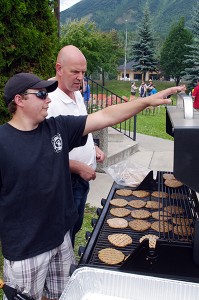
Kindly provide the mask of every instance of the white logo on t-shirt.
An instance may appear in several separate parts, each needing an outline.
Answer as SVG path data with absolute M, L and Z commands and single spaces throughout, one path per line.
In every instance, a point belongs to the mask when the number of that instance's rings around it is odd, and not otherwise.
M 62 143 L 63 145 L 61 136 L 58 132 L 58 134 L 53 137 L 52 137 L 51 141 L 53 145 L 55 152 L 57 152 L 57 153 L 61 151 L 62 149 Z

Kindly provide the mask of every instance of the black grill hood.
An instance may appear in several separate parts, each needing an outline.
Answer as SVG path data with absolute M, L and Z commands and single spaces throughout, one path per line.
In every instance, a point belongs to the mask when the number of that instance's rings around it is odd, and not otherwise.
M 175 177 L 181 181 L 195 191 L 199 192 L 199 112 L 193 108 L 193 101 L 191 97 L 184 93 L 179 93 L 177 98 L 177 102 L 176 106 L 168 106 L 166 114 L 166 132 L 174 138 L 174 170 L 173 170 Z

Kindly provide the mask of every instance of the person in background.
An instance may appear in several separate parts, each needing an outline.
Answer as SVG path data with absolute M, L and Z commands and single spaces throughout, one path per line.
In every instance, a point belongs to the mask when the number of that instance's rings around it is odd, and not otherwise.
M 153 86 L 153 82 L 152 79 L 149 79 L 149 84 L 147 86 L 147 96 L 150 96 L 151 95 L 151 91 Z
M 193 103 L 193 107 L 196 109 L 199 109 L 199 78 L 197 78 L 197 85 L 194 89 L 192 93 L 192 97 L 194 101 Z
M 90 85 L 88 83 L 88 79 L 86 78 L 84 78 L 83 81 L 84 82 L 83 87 L 83 96 L 85 105 L 87 110 L 88 110 L 88 105 L 90 98 Z
M 77 212 L 74 204 L 71 185 L 71 178 L 68 153 L 74 148 L 85 145 L 89 133 L 117 124 L 126 120 L 151 105 L 155 106 L 171 103 L 166 97 L 171 94 L 185 90 L 185 86 L 180 86 L 169 88 L 149 97 L 142 98 L 138 101 L 132 101 L 110 106 L 89 115 L 79 116 L 60 116 L 46 119 L 48 107 L 51 101 L 47 92 L 53 92 L 57 87 L 57 81 L 46 81 L 30 73 L 18 73 L 11 77 L 6 83 L 3 96 L 11 117 L 10 121 L 0 126 L 0 226 L 1 248 L 4 259 L 3 277 L 6 284 L 37 300 L 59 299 L 69 279 L 69 272 L 71 264 L 75 263 L 74 253 L 69 234 L 77 219 Z M 73 79 L 70 83 L 79 90 L 83 76 L 84 70 L 80 69 L 79 76 L 74 74 L 73 69 L 69 72 Z M 66 71 L 58 61 L 57 68 L 57 74 L 62 77 Z M 70 91 L 71 98 L 75 92 Z M 64 88 L 61 80 L 59 85 Z M 86 69 L 86 59 L 83 65 Z M 60 96 L 64 93 L 60 89 Z
M 157 92 L 156 87 L 155 89 L 155 85 L 152 85 L 151 95 L 158 93 Z
M 192 88 L 189 93 L 189 96 L 192 96 L 194 89 L 195 88 Z
M 50 99 L 52 100 L 48 109 L 48 117 L 62 115 L 73 115 L 77 116 L 82 115 L 87 115 L 87 111 L 84 104 L 85 99 L 90 98 L 90 93 L 87 93 L 86 86 L 88 89 L 87 81 L 83 79 L 87 66 L 85 57 L 79 49 L 71 45 L 69 45 L 62 48 L 58 53 L 56 65 L 56 78 L 58 81 L 58 88 L 53 92 L 49 94 Z M 89 180 L 96 180 L 96 162 L 103 162 L 105 158 L 104 152 L 96 145 L 94 145 L 92 134 L 90 133 L 86 144 L 82 147 L 75 148 L 69 153 L 73 195 L 75 203 L 79 216 L 74 226 L 71 230 L 71 236 L 73 248 L 75 241 L 75 236 L 82 226 L 86 201 L 89 190 Z M 83 94 L 85 96 L 84 100 L 79 90 L 81 82 L 85 83 Z
M 83 80 L 80 86 L 80 89 L 79 90 L 82 95 L 83 95 L 83 90 L 84 80 Z M 50 77 L 49 81 L 51 79 Z M 56 78 L 55 76 L 54 78 Z
M 136 95 L 136 92 L 137 88 L 135 82 L 132 82 L 131 87 L 131 95 L 134 96 Z
M 144 81 L 143 80 L 139 88 L 139 96 L 142 97 L 146 97 L 146 85 Z

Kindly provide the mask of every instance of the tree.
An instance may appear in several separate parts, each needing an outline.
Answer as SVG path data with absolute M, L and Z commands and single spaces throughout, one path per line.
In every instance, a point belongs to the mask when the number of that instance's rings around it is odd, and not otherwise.
M 123 53 L 116 31 L 111 31 L 107 33 L 98 31 L 94 22 L 91 22 L 87 19 L 82 19 L 79 21 L 70 21 L 67 25 L 63 26 L 61 32 L 61 36 L 60 47 L 67 45 L 72 44 L 79 48 L 85 56 L 87 60 L 87 74 L 91 75 L 95 71 L 99 71 L 102 69 L 108 72 L 116 72 L 119 60 L 123 54 Z
M 57 21 L 57 30 L 58 38 L 60 38 L 60 0 L 49 0 L 51 5 L 52 5 L 54 12 L 55 17 Z
M 101 57 L 99 51 L 101 47 L 101 43 L 102 41 L 98 31 L 95 25 L 95 23 L 91 22 L 90 23 L 87 19 L 83 19 L 79 21 L 75 20 L 70 22 L 61 28 L 61 33 L 60 48 L 61 48 L 66 45 L 70 45 L 71 44 L 79 48 L 83 53 L 87 59 L 87 73 L 91 75 L 94 70 L 98 69 L 101 64 Z
M 102 60 L 101 64 L 102 72 L 102 84 L 105 85 L 104 78 L 104 72 L 107 72 L 111 78 L 115 78 L 117 74 L 117 69 L 119 61 L 123 55 L 123 51 L 124 53 L 123 47 L 115 30 L 113 30 L 107 33 L 103 32 L 101 33 L 102 43 L 101 47 L 102 55 Z
M 146 7 L 144 11 L 144 15 L 139 26 L 138 27 L 137 35 L 138 37 L 138 41 L 133 42 L 132 45 L 132 60 L 134 60 L 133 70 L 136 71 L 140 71 L 142 74 L 142 79 L 146 81 L 146 73 L 150 71 L 150 72 L 157 71 L 157 62 L 155 59 L 155 48 L 154 44 L 155 40 L 153 36 L 153 32 L 151 26 L 151 21 L 150 19 L 148 7 Z
M 0 66 L 1 76 L 0 91 L 2 91 L 4 85 L 8 78 L 14 74 L 20 72 L 33 72 L 40 76 L 48 78 L 54 74 L 54 68 L 57 51 L 57 23 L 52 10 L 52 6 L 48 0 L 39 1 L 35 0 L 28 1 L 16 0 L 15 1 L 9 0 L 1 0 L 0 9 Z M 5 113 L 4 104 L 2 98 L 0 98 L 0 112 Z
M 163 74 L 167 77 L 171 76 L 175 79 L 176 85 L 179 85 L 179 83 L 182 77 L 182 71 L 187 67 L 187 63 L 185 60 L 185 54 L 186 54 L 190 53 L 186 45 L 192 43 L 192 35 L 190 31 L 184 27 L 184 18 L 182 17 L 177 24 L 174 24 L 169 33 L 164 43 L 162 48 L 161 53 L 160 63 Z
M 192 24 L 191 29 L 193 36 L 193 40 L 192 44 L 186 46 L 189 50 L 189 54 L 185 56 L 185 62 L 188 66 L 189 67 L 185 68 L 183 79 L 187 82 L 189 88 L 193 88 L 196 79 L 199 78 L 199 2 L 196 7 L 194 7 L 193 11 Z

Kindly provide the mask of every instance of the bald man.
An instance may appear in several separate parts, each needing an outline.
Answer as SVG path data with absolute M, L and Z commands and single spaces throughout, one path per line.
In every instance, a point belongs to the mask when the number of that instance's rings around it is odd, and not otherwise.
M 62 48 L 58 53 L 56 65 L 56 78 L 58 81 L 58 87 L 54 92 L 49 94 L 50 99 L 52 100 L 49 106 L 48 113 L 48 117 L 62 115 L 72 115 L 76 116 L 83 115 L 87 115 L 87 111 L 84 102 L 80 89 L 87 67 L 86 59 L 81 51 L 76 47 L 72 45 L 69 45 Z M 104 152 L 100 150 L 98 146 L 94 145 L 92 134 L 90 132 L 87 142 L 84 146 L 73 149 L 69 154 L 73 194 L 74 200 L 79 216 L 77 221 L 71 231 L 71 237 L 73 248 L 74 246 L 76 233 L 80 230 L 82 226 L 85 206 L 89 189 L 89 180 L 96 180 L 96 162 L 103 162 L 105 156 Z

